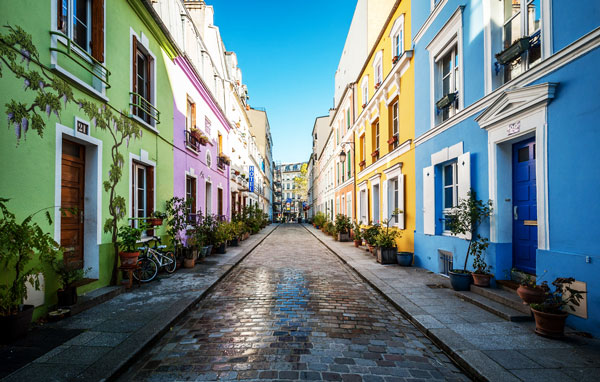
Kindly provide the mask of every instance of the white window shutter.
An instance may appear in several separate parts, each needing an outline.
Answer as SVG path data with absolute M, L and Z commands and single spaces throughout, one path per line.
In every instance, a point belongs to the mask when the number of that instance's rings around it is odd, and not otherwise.
M 470 179 L 470 151 L 459 156 L 457 160 L 458 192 L 458 197 L 459 201 L 468 198 L 468 194 L 470 190 L 471 186 Z M 472 233 L 468 232 L 464 235 L 458 235 L 467 240 L 471 240 L 471 234 Z
M 402 211 L 398 216 L 398 229 L 405 229 L 405 194 L 404 196 L 405 190 L 404 186 L 405 180 L 405 174 L 400 174 L 398 177 L 398 209 Z
M 435 190 L 434 167 L 431 166 L 423 168 L 423 210 L 424 230 L 424 234 L 431 235 L 435 235 Z
M 389 202 L 390 198 L 389 195 L 388 186 L 389 180 L 386 179 L 386 180 L 382 182 L 382 209 L 381 214 L 382 220 L 385 219 L 390 219 L 390 213 L 388 212 L 389 208 Z
M 468 198 L 468 193 L 471 187 L 470 178 L 470 151 L 459 156 L 457 160 L 458 184 L 458 198 L 459 200 Z

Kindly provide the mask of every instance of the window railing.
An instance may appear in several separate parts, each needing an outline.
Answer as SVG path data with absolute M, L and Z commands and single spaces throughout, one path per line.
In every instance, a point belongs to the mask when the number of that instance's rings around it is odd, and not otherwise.
M 198 152 L 200 151 L 200 143 L 192 134 L 189 130 L 185 130 L 185 142 L 186 146 Z
M 218 156 L 217 159 L 217 167 L 222 170 L 226 169 L 225 168 L 226 162 L 225 158 Z
M 129 92 L 131 99 L 129 104 L 133 111 L 133 114 L 141 118 L 145 121 L 149 123 L 148 118 L 153 119 L 158 125 L 160 122 L 160 111 L 140 94 L 133 92 Z
M 57 47 L 50 47 L 50 51 L 60 53 L 64 55 L 100 81 L 105 85 L 107 89 L 111 87 L 109 83 L 109 77 L 111 73 L 106 67 L 73 41 L 67 36 L 61 32 L 55 31 L 50 31 L 51 35 L 60 37 L 66 41 L 66 51 L 63 50 Z M 74 46 L 77 47 L 77 53 L 83 54 L 87 59 L 91 61 L 93 65 L 93 69 L 91 69 L 72 56 Z M 99 71 L 93 70 L 100 67 Z

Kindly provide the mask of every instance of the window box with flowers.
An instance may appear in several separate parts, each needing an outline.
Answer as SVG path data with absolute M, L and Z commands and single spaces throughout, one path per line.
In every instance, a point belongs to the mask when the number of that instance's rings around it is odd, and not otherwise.
M 198 128 L 194 127 L 190 130 L 190 131 L 193 138 L 197 140 L 201 145 L 206 145 L 208 141 L 208 137 L 203 134 Z
M 363 161 L 359 162 L 359 165 L 361 168 L 365 166 L 366 164 L 366 160 L 361 160 Z
M 365 107 L 366 109 L 367 104 L 366 103 L 362 105 L 363 110 Z
M 379 156 L 379 150 L 376 150 L 371 153 L 372 158 L 378 158 Z
M 392 136 L 387 142 L 390 146 L 391 145 L 397 142 L 398 140 L 398 136 L 396 135 Z
M 377 82 L 374 87 L 376 89 L 377 89 L 381 86 L 381 82 Z
M 397 55 L 393 57 L 392 62 L 394 64 L 396 64 L 399 60 L 400 57 L 401 56 Z

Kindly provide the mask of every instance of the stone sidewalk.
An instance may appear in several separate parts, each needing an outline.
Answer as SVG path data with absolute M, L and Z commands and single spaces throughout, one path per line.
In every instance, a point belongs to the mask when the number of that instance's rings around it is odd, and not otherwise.
M 579 382 L 600 380 L 600 340 L 582 337 L 571 332 L 562 340 L 550 340 L 534 334 L 535 323 L 531 322 L 509 322 L 457 297 L 449 287 L 449 282 L 447 278 L 420 268 L 378 264 L 373 256 L 362 247 L 356 249 L 352 243 L 340 243 L 309 225 L 304 226 L 310 232 L 356 272 L 390 301 L 414 324 L 473 377 L 478 380 L 501 381 L 542 381 Z
M 101 381 L 109 379 L 124 370 L 146 346 L 152 343 L 169 330 L 178 318 L 199 302 L 208 291 L 267 237 L 278 225 L 270 225 L 257 234 L 240 243 L 240 247 L 230 247 L 226 253 L 209 256 L 193 269 L 179 270 L 172 275 L 159 274 L 160 281 L 142 285 L 79 314 L 55 323 L 46 325 L 61 328 L 83 330 L 83 332 L 4 378 L 2 381 Z

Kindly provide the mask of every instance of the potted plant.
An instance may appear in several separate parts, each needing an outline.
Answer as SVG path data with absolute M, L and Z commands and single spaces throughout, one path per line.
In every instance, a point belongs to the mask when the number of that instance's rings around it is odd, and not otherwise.
M 34 305 L 24 305 L 28 291 L 27 287 L 28 283 L 38 291 L 40 287 L 40 277 L 42 270 L 41 266 L 29 264 L 35 259 L 40 259 L 40 263 L 49 262 L 60 253 L 59 246 L 53 239 L 52 235 L 44 231 L 32 218 L 43 209 L 29 216 L 19 223 L 14 214 L 5 206 L 10 199 L 0 198 L 0 263 L 5 271 L 0 282 L 0 342 L 8 342 L 25 335 L 32 318 Z M 51 224 L 50 214 L 46 212 L 47 221 Z
M 366 161 L 365 160 L 361 160 L 363 161 L 359 162 L 359 167 L 364 167 L 366 165 Z
M 573 289 L 570 285 L 575 281 L 574 278 L 558 278 L 552 282 L 554 290 L 549 289 L 545 280 L 542 284 L 546 291 L 545 300 L 540 303 L 535 303 L 529 304 L 534 315 L 536 325 L 535 332 L 542 336 L 553 338 L 561 338 L 564 334 L 565 321 L 569 314 L 564 310 L 567 306 L 571 311 L 575 311 L 574 306 L 578 306 L 584 292 Z
M 363 234 L 362 234 L 360 226 L 362 222 L 357 223 L 353 221 L 353 235 L 354 245 L 355 247 L 359 247 L 362 243 Z
M 197 251 L 192 248 L 186 248 L 184 256 L 183 265 L 184 268 L 193 268 L 195 265 L 195 263 Z
M 391 145 L 397 142 L 398 138 L 398 136 L 397 135 L 393 135 L 387 142 L 390 146 Z
M 372 158 L 375 158 L 379 156 L 379 150 L 375 150 L 375 151 L 371 153 Z
M 57 275 L 63 288 L 57 289 L 58 307 L 67 307 L 76 304 L 77 300 L 77 296 L 76 283 L 84 279 L 86 275 L 92 268 L 83 269 L 83 268 L 76 267 L 64 261 L 64 258 L 55 258 L 51 263 L 52 268 Z
M 368 248 L 368 249 L 371 253 L 375 255 L 376 254 L 374 248 L 376 247 L 377 243 L 377 236 L 379 235 L 380 231 L 380 226 L 377 224 L 373 224 L 370 226 L 364 231 L 363 236 L 367 244 Z
M 197 128 L 195 126 L 190 129 L 190 133 L 195 139 L 199 141 L 202 135 L 201 131 Z
M 165 206 L 167 218 L 167 226 L 166 233 L 172 240 L 175 254 L 180 260 L 184 251 L 182 234 L 183 235 L 188 225 L 188 218 L 187 214 L 193 201 L 178 197 L 174 197 L 166 201 Z
M 484 258 L 484 254 L 487 249 L 489 242 L 487 238 L 479 238 L 479 240 L 476 240 L 472 245 L 471 251 L 474 256 L 473 263 L 473 267 L 474 269 L 472 273 L 473 281 L 474 285 L 482 287 L 490 287 L 490 281 L 493 276 L 490 272 L 491 266 L 486 263 Z
M 393 57 L 392 62 L 394 65 L 397 61 L 398 63 L 398 61 L 400 57 L 401 56 L 397 55 Z
M 129 267 L 133 268 L 137 266 L 139 254 L 137 247 L 142 235 L 143 229 L 134 227 L 130 225 L 124 225 L 119 228 L 118 234 L 119 242 L 119 255 L 121 267 Z
M 459 291 L 469 290 L 472 276 L 470 272 L 466 270 L 469 255 L 476 252 L 484 239 L 477 232 L 481 223 L 490 216 L 493 210 L 491 201 L 484 202 L 477 199 L 475 191 L 471 189 L 468 193 L 467 198 L 461 199 L 458 204 L 446 217 L 446 226 L 453 235 L 468 235 L 468 246 L 463 269 L 453 269 L 448 272 L 453 289 Z
M 230 238 L 229 233 L 227 227 L 227 223 L 219 223 L 215 232 L 216 252 L 219 254 L 225 254 L 227 247 L 227 242 Z
M 520 279 L 519 284 L 520 284 L 517 290 L 517 293 L 524 303 L 528 304 L 537 303 L 541 303 L 545 300 L 548 287 L 546 284 L 536 285 L 537 281 L 535 278 L 528 274 L 527 274 L 522 278 Z
M 325 223 L 326 221 L 326 217 L 324 213 L 319 211 L 320 212 L 317 212 L 313 220 L 316 229 L 320 229 Z
M 149 218 L 146 219 L 147 224 L 151 226 L 160 226 L 163 224 L 163 220 L 167 218 L 167 214 L 163 212 L 159 211 L 154 211 Z
M 345 242 L 350 241 L 350 232 L 352 225 L 350 218 L 342 214 L 337 214 L 335 224 L 335 230 L 337 237 L 340 242 Z
M 381 229 L 375 238 L 375 242 L 377 247 L 377 261 L 381 264 L 394 264 L 397 262 L 396 255 L 397 251 L 396 238 L 401 235 L 400 232 L 394 229 L 390 230 L 389 225 L 389 220 L 384 220 L 385 229 Z

